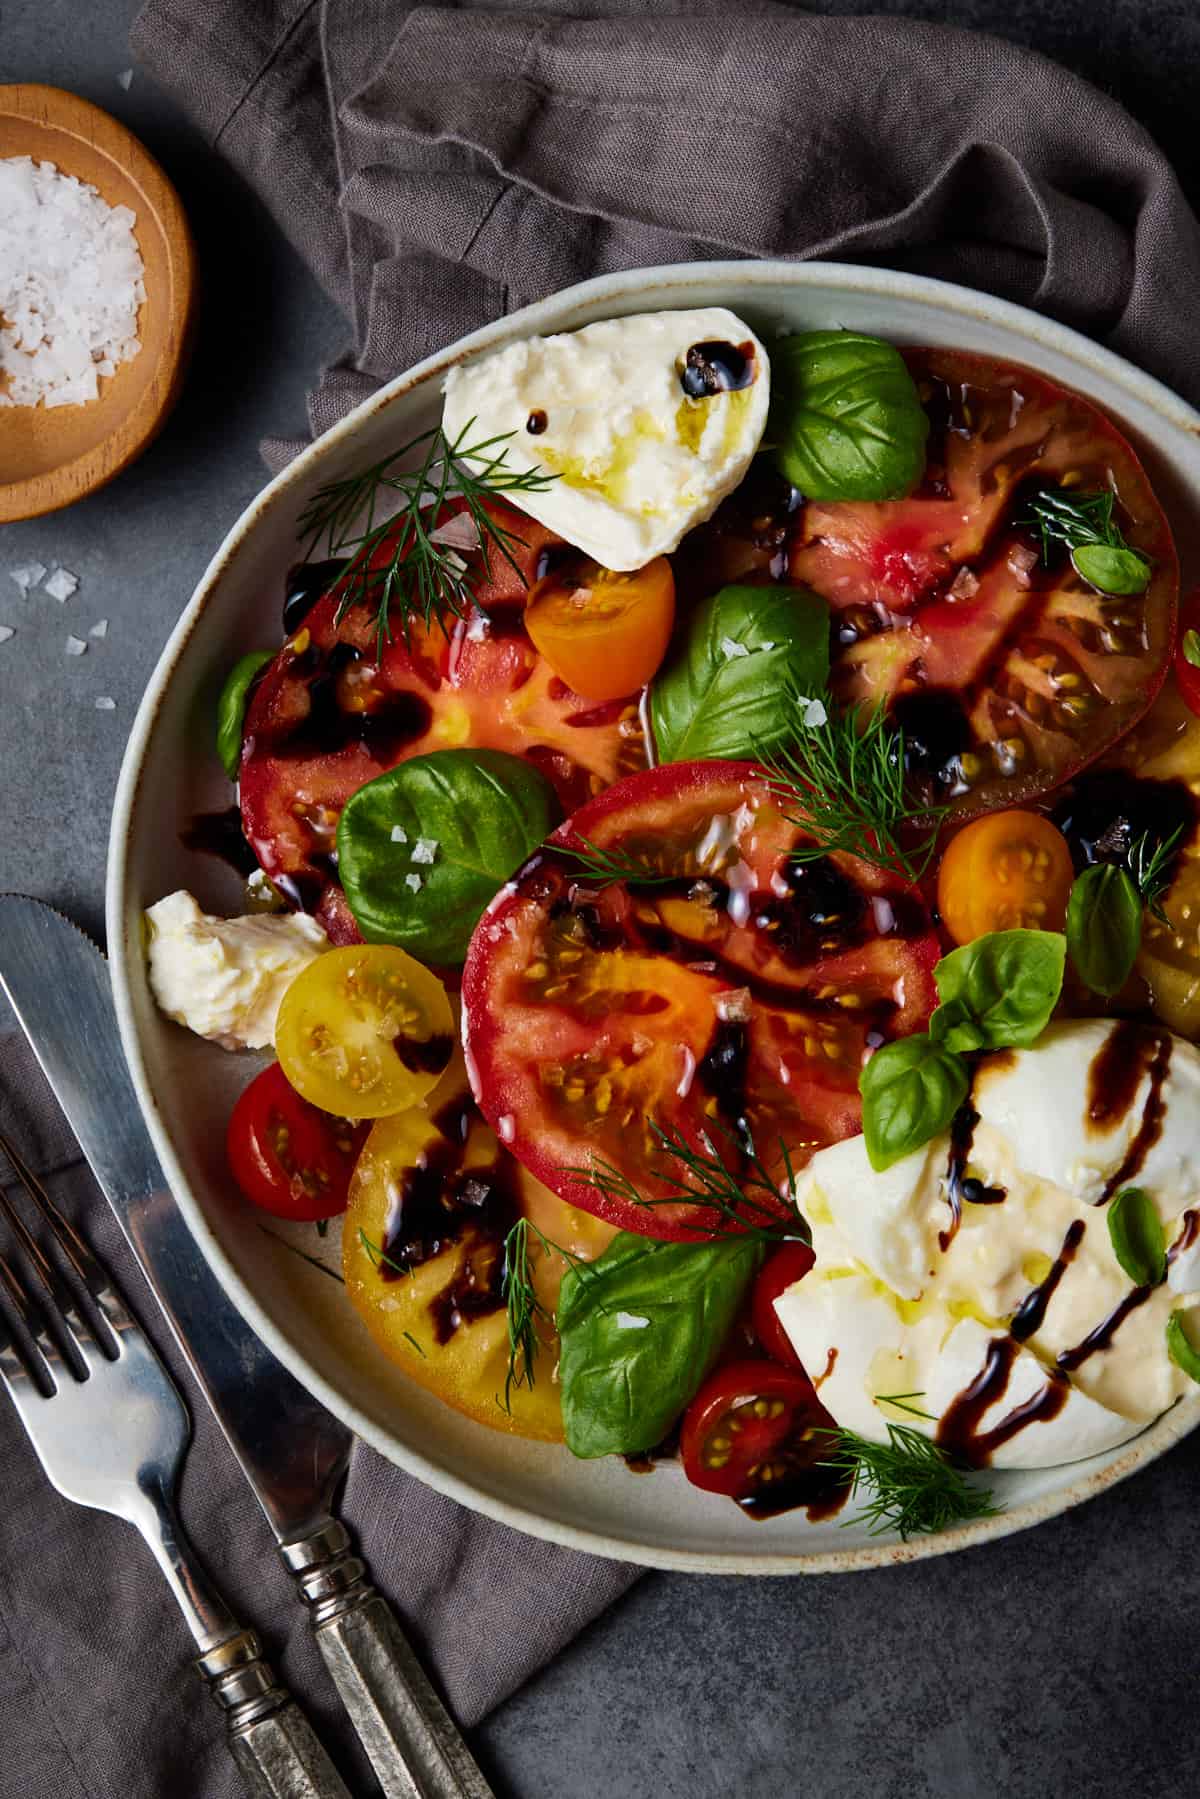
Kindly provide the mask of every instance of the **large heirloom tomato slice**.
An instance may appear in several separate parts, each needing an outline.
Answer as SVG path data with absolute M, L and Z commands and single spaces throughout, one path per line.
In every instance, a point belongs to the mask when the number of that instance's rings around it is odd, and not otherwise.
M 1171 657 L 1179 568 L 1167 522 L 1133 449 L 1090 402 L 1026 369 L 959 352 L 925 350 L 907 357 L 932 421 L 926 475 L 914 496 L 889 503 L 808 503 L 795 512 L 787 573 L 824 596 L 834 611 L 834 684 L 843 700 L 888 700 L 905 729 L 911 775 L 923 797 L 967 813 L 1025 801 L 1057 785 L 1126 732 L 1153 700 Z M 1102 595 L 1080 578 L 1061 544 L 1044 560 L 1039 537 L 1026 522 L 1037 490 L 1058 487 L 1115 494 L 1114 517 L 1129 544 L 1152 560 L 1152 577 L 1144 594 L 1117 598 Z
M 337 622 L 341 583 L 321 598 L 264 673 L 252 696 L 245 722 L 238 791 L 244 830 L 263 868 L 293 904 L 318 913 L 336 942 L 358 939 L 332 861 L 337 822 L 346 800 L 362 785 L 407 758 L 444 748 L 483 747 L 522 756 L 547 774 L 568 811 L 644 760 L 636 698 L 596 706 L 571 692 L 537 653 L 521 623 L 526 589 L 517 573 L 493 550 L 490 574 L 480 571 L 474 587 L 482 610 L 466 621 L 450 621 L 449 632 L 412 625 L 407 641 L 399 627 L 379 656 L 373 611 L 357 603 Z M 544 528 L 494 501 L 490 510 L 526 543 L 513 546 L 522 574 L 532 585 L 545 551 L 557 541 Z
M 713 1209 L 678 1197 L 686 1166 L 664 1152 L 655 1125 L 739 1172 L 738 1138 L 747 1131 L 774 1181 L 822 1147 L 862 1128 L 858 1076 L 869 1049 L 923 1027 L 936 1000 L 932 972 L 940 950 L 925 905 L 914 889 L 844 853 L 795 864 L 789 854 L 803 834 L 777 810 L 766 776 L 752 764 L 715 761 L 674 764 L 628 777 L 577 812 L 499 894 L 475 931 L 463 978 L 464 1040 L 474 1088 L 485 1115 L 515 1156 L 564 1199 L 628 1229 L 662 1238 L 688 1238 L 715 1228 Z M 648 875 L 600 884 L 573 853 L 609 852 Z M 579 1171 L 608 1172 L 604 1188 Z M 627 1184 L 625 1197 L 613 1191 L 613 1176 Z

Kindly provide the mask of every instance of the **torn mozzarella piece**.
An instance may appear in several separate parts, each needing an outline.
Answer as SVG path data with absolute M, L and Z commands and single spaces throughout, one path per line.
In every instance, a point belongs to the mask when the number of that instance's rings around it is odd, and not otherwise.
M 445 383 L 444 431 L 463 448 L 508 434 L 506 467 L 519 471 L 539 469 L 557 477 L 541 491 L 513 492 L 512 503 L 612 570 L 633 570 L 676 548 L 686 532 L 707 518 L 742 479 L 763 435 L 768 411 L 770 374 L 767 353 L 751 329 L 728 309 L 713 307 L 606 319 L 572 333 L 523 340 L 478 360 L 454 366 Z M 708 367 L 716 391 L 693 392 Z

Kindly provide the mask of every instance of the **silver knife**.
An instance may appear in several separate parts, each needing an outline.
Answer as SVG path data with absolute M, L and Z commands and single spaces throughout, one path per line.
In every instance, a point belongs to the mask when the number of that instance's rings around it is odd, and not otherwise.
M 373 1587 L 344 1527 L 331 1512 L 334 1491 L 347 1465 L 352 1435 L 305 1390 L 254 1335 L 216 1280 L 170 1192 L 143 1123 L 121 1046 L 105 958 L 84 933 L 42 901 L 0 893 L 0 983 L 204 1395 L 266 1516 L 306 1607 L 320 1651 L 388 1799 L 495 1799 L 405 1638 L 391 1607 Z

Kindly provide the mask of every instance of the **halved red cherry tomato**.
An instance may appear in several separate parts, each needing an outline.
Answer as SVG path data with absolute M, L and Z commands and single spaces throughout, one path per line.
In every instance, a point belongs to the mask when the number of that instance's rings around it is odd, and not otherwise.
M 681 1434 L 681 1457 L 688 1480 L 701 1489 L 739 1499 L 801 1503 L 804 1496 L 795 1490 L 811 1485 L 812 1493 L 833 1483 L 819 1465 L 830 1455 L 830 1432 L 836 1428 L 806 1375 L 765 1360 L 745 1360 L 724 1365 L 710 1375 L 686 1409 Z
M 888 503 L 808 503 L 797 513 L 789 560 L 790 578 L 823 594 L 835 612 L 833 683 L 843 700 L 888 701 L 905 729 L 909 773 L 922 796 L 967 814 L 1027 800 L 1056 786 L 1126 733 L 1149 706 L 1162 682 L 1173 648 L 1178 565 L 1170 530 L 1138 458 L 1119 430 L 1088 401 L 1029 370 L 957 351 L 921 350 L 907 355 L 932 423 L 925 479 L 911 498 Z M 1037 534 L 1025 523 L 1034 492 L 1061 485 L 1116 494 L 1116 517 L 1129 543 L 1150 559 L 1154 573 L 1144 594 L 1117 599 L 1100 595 L 1076 574 L 1062 545 L 1045 562 Z
M 774 1309 L 774 1301 L 787 1289 L 806 1276 L 814 1264 L 814 1253 L 808 1245 L 798 1242 L 783 1245 L 770 1254 L 758 1274 L 751 1294 L 751 1320 L 759 1345 L 764 1353 L 785 1368 L 802 1371 L 802 1365 Z
M 755 1204 L 789 1215 L 772 1188 L 821 1147 L 861 1129 L 859 1073 L 870 1047 L 923 1028 L 936 999 L 932 971 L 940 950 L 925 904 L 914 888 L 844 853 L 793 865 L 789 853 L 804 834 L 778 811 L 767 776 L 749 763 L 694 762 L 645 771 L 610 788 L 561 827 L 501 893 L 475 929 L 463 976 L 464 1036 L 475 1090 L 485 1115 L 515 1155 L 562 1198 L 631 1231 L 684 1240 L 719 1224 L 711 1206 L 690 1199 L 695 1183 L 684 1162 L 663 1150 L 654 1128 L 678 1132 L 695 1154 L 721 1157 Z M 571 850 L 586 854 L 588 843 L 645 866 L 658 885 L 590 880 Z M 749 1187 L 735 1141 L 748 1128 L 766 1170 L 765 1186 Z
M 247 1199 L 266 1212 L 296 1221 L 316 1221 L 345 1211 L 349 1184 L 368 1126 L 331 1115 L 306 1102 L 290 1085 L 277 1062 L 262 1071 L 241 1094 L 230 1118 L 227 1133 L 227 1156 L 235 1181 Z
M 489 571 L 477 570 L 475 589 L 483 612 L 450 624 L 449 632 L 412 623 L 407 640 L 398 625 L 380 657 L 373 607 L 357 603 L 337 622 L 345 582 L 318 601 L 257 684 L 246 714 L 239 791 L 243 828 L 264 870 L 291 902 L 316 912 L 335 943 L 360 941 L 331 861 L 340 809 L 357 788 L 405 759 L 448 747 L 485 747 L 520 755 L 542 769 L 568 812 L 645 759 L 636 701 L 599 708 L 568 689 L 534 647 L 521 621 L 527 589 L 505 560 L 494 551 Z M 512 553 L 531 586 L 542 550 L 558 541 L 542 527 L 497 501 L 488 507 L 513 538 Z M 385 541 L 375 560 L 391 552 Z
M 1174 667 L 1179 689 L 1190 710 L 1200 716 L 1200 660 L 1192 660 L 1193 655 L 1200 659 L 1200 590 L 1196 590 L 1181 605 L 1179 621 L 1179 637 L 1175 656 Z
M 590 561 L 568 563 L 544 576 L 531 591 L 525 613 L 525 626 L 534 645 L 556 673 L 573 691 L 594 701 L 609 701 L 634 693 L 652 678 L 665 655 L 674 621 L 675 591 L 671 563 L 662 555 L 640 569 L 626 573 L 609 571 Z
M 1061 931 L 1074 875 L 1071 853 L 1063 833 L 1044 815 L 1020 810 L 1006 810 L 981 817 L 964 826 L 948 843 L 938 870 L 937 901 L 943 924 L 956 943 L 964 945 L 989 932 L 1022 928 Z

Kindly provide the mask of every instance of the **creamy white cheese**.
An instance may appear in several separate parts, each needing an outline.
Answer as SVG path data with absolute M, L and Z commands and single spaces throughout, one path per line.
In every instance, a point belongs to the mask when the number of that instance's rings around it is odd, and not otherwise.
M 521 471 L 540 467 L 559 476 L 545 491 L 513 493 L 512 502 L 611 570 L 632 570 L 677 547 L 686 532 L 707 518 L 741 480 L 766 428 L 770 375 L 767 352 L 746 324 L 725 308 L 704 308 L 605 320 L 568 334 L 523 340 L 482 359 L 455 366 L 445 384 L 444 429 L 452 442 L 467 432 L 464 446 L 508 433 L 507 466 Z M 745 387 L 692 398 L 680 383 L 689 347 L 714 341 L 749 350 L 752 379 Z
M 1185 1243 L 1200 1209 L 1200 1055 L 1189 1043 L 1170 1038 L 1165 1070 L 1128 1081 L 1132 1097 L 1118 1117 L 1093 1119 L 1091 1076 L 1099 1057 L 1125 1048 L 1111 1021 L 1082 1021 L 1052 1026 L 1034 1048 L 995 1057 L 977 1075 L 974 1099 L 978 1114 L 966 1174 L 1006 1194 L 998 1204 L 964 1202 L 956 1229 L 949 1191 L 950 1143 L 945 1134 L 880 1175 L 871 1169 L 861 1136 L 823 1150 L 796 1179 L 796 1202 L 811 1224 L 816 1261 L 811 1272 L 776 1301 L 777 1313 L 808 1372 L 820 1380 L 820 1398 L 840 1425 L 880 1441 L 890 1420 L 935 1432 L 946 1411 L 983 1373 L 996 1343 L 1014 1358 L 972 1434 L 984 1438 L 1068 1377 L 1060 1406 L 1053 1392 L 1044 1417 L 1016 1428 L 989 1455 L 996 1467 L 1044 1467 L 1101 1453 L 1135 1434 L 1194 1385 L 1167 1354 L 1165 1328 L 1172 1308 L 1182 1308 L 1191 1335 L 1198 1335 L 1200 1255 Z M 1159 1210 L 1168 1244 L 1179 1243 L 1166 1283 L 1124 1314 L 1109 1342 L 1076 1361 L 1071 1352 L 1114 1316 L 1134 1288 L 1113 1252 L 1102 1196 L 1111 1182 L 1144 1187 Z M 1062 1267 L 1037 1329 L 1018 1343 L 1009 1334 L 1015 1313 L 1058 1263 Z M 1161 1102 L 1160 1134 L 1143 1155 L 1133 1146 L 1145 1117 L 1155 1119 Z M 887 1405 L 886 1395 L 915 1394 L 929 1422 Z
M 254 915 L 229 920 L 205 914 L 191 894 L 181 889 L 147 909 L 149 981 L 158 1005 L 175 1021 L 228 1049 L 262 1049 L 273 1044 L 276 1017 L 284 992 L 298 974 L 329 946 L 324 930 L 314 919 L 300 915 Z

